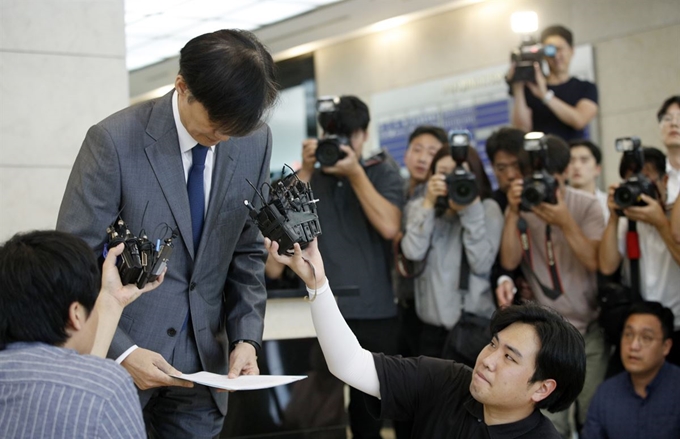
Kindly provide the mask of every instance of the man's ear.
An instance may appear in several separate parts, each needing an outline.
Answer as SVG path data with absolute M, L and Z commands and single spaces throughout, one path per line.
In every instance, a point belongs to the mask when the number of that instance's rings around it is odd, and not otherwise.
M 84 307 L 78 302 L 74 302 L 69 306 L 68 315 L 68 319 L 66 327 L 66 332 L 71 336 L 75 332 L 82 330 L 85 322 L 85 317 L 86 313 Z
M 533 402 L 537 403 L 547 398 L 556 388 L 556 381 L 553 379 L 547 379 L 535 384 L 539 384 L 539 386 L 534 392 L 531 397 Z
M 177 75 L 175 82 L 175 88 L 179 94 L 183 94 L 187 92 L 188 89 L 185 81 L 182 75 Z
M 663 353 L 664 357 L 667 357 L 672 347 L 673 343 L 673 339 L 670 337 L 664 341 L 662 345 Z

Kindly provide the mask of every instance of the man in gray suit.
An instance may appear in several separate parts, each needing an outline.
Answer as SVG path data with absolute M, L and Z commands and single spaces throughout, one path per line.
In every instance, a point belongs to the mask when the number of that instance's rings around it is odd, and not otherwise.
M 138 388 L 150 437 L 215 437 L 221 430 L 227 407 L 227 394 L 172 378 L 165 373 L 170 365 L 187 374 L 203 370 L 235 377 L 242 374 L 259 374 L 256 355 L 261 343 L 266 295 L 263 272 L 266 255 L 257 226 L 249 221 L 243 200 L 254 196 L 246 177 L 259 187 L 268 179 L 272 143 L 270 129 L 260 121 L 277 98 L 273 59 L 253 34 L 245 31 L 223 30 L 194 38 L 181 50 L 179 71 L 174 90 L 161 98 L 123 109 L 89 129 L 72 171 L 61 206 L 57 228 L 81 236 L 100 255 L 106 240 L 105 229 L 120 215 L 137 236 L 145 229 L 153 241 L 164 228 L 178 232 L 164 284 L 125 309 L 108 355 L 127 369 Z

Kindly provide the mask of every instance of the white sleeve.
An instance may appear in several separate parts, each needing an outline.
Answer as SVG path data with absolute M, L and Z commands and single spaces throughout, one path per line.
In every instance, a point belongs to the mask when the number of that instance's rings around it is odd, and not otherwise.
M 345 321 L 340 312 L 327 280 L 326 278 L 324 285 L 316 291 L 316 297 L 311 303 L 312 318 L 320 345 L 330 372 L 343 382 L 369 395 L 380 398 L 380 385 L 372 354 L 361 347 L 357 339 Z M 314 297 L 315 291 L 308 288 L 309 297 Z

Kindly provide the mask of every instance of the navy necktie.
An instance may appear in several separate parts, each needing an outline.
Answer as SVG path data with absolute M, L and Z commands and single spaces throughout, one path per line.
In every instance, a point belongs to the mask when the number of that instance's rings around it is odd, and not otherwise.
M 205 203 L 204 180 L 205 160 L 209 148 L 198 143 L 192 150 L 192 165 L 189 171 L 187 182 L 187 188 L 192 224 L 192 228 L 194 247 L 194 254 L 196 254 L 200 240 L 204 221 Z

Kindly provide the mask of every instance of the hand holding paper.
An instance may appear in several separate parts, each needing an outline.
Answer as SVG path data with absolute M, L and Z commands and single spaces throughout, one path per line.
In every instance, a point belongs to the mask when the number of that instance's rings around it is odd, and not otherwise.
M 231 379 L 226 376 L 203 371 L 191 374 L 186 374 L 174 375 L 176 378 L 189 381 L 207 386 L 231 391 L 264 389 L 292 383 L 307 378 L 307 376 L 266 375 L 244 375 Z

